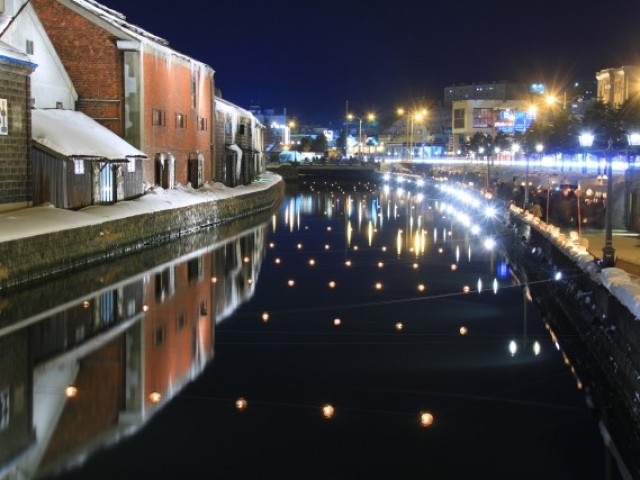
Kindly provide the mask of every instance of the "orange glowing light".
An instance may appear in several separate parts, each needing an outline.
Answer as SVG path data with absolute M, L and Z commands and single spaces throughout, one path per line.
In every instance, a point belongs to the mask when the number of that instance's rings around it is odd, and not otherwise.
M 322 411 L 323 416 L 327 419 L 329 419 L 333 417 L 335 413 L 335 410 L 333 406 L 329 404 L 327 404 L 323 406 Z
M 261 317 L 264 323 L 268 321 L 270 317 L 268 312 L 263 312 Z
M 336 286 L 336 282 L 334 281 L 330 281 L 329 283 L 329 287 L 331 288 L 335 288 Z
M 340 326 L 341 324 L 341 319 L 337 318 L 336 318 L 333 320 L 333 324 L 336 326 Z
M 465 285 L 463 288 L 463 292 L 465 293 L 469 293 L 470 291 L 470 287 Z
M 243 412 L 247 407 L 248 406 L 248 402 L 243 397 L 239 397 L 235 402 L 235 406 L 236 408 L 239 412 Z
M 452 264 L 451 266 L 451 270 L 454 271 L 456 271 L 458 267 L 456 264 Z
M 309 261 L 309 265 L 312 266 L 313 266 L 317 263 L 316 262 L 314 259 L 310 259 Z
M 397 322 L 395 325 L 396 330 L 399 331 L 403 330 L 404 327 L 402 322 Z
M 424 292 L 426 288 L 424 284 L 419 284 L 418 287 L 418 291 L 423 292 Z
M 151 402 L 155 404 L 159 403 L 160 402 L 162 398 L 162 394 L 156 391 L 152 392 L 151 392 L 148 397 Z
M 413 266 L 414 269 L 418 269 L 419 267 L 420 266 L 416 263 L 414 263 Z
M 149 306 L 146 304 L 144 304 L 142 308 L 143 312 L 148 312 L 149 310 Z
M 281 259 L 279 258 L 275 258 L 274 262 L 277 264 L 280 264 L 281 263 Z
M 64 392 L 66 397 L 69 398 L 73 398 L 77 396 L 78 392 L 78 390 L 76 386 L 71 385 L 66 387 Z
M 381 282 L 377 282 L 375 285 L 375 289 L 378 290 L 382 290 L 383 286 Z
M 217 283 L 217 277 L 212 277 L 211 279 L 211 283 L 213 284 Z
M 345 261 L 345 265 L 348 267 L 349 267 L 353 264 L 352 263 L 350 260 L 346 260 L 348 261 Z
M 434 418 L 432 414 L 428 412 L 421 412 L 420 417 L 420 422 L 421 426 L 425 427 L 429 427 L 433 424 Z
M 291 279 L 289 280 L 288 280 L 287 284 L 289 285 L 287 286 L 293 287 L 295 285 L 295 281 Z
M 299 243 L 297 246 L 297 247 L 299 250 L 302 249 L 303 245 L 302 247 L 302 244 Z
M 82 304 L 83 308 L 89 308 L 90 304 L 90 302 L 88 301 L 84 301 Z
M 383 262 L 378 262 L 378 266 L 379 268 L 383 268 L 384 265 Z
M 460 334 L 464 336 L 465 335 L 469 332 L 468 331 L 467 327 L 463 326 L 461 326 L 459 330 Z
M 250 258 L 248 257 L 244 257 L 243 259 L 244 263 L 248 263 L 250 262 Z

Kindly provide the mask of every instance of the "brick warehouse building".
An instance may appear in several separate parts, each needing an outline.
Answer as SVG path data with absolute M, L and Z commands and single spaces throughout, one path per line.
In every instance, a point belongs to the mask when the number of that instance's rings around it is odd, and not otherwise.
M 31 0 L 32 4 L 77 92 L 76 109 L 88 115 L 148 155 L 151 161 L 144 162 L 144 182 L 150 185 L 159 184 L 169 189 L 176 183 L 185 183 L 190 181 L 195 188 L 205 180 L 214 179 L 214 72 L 212 68 L 171 49 L 166 41 L 127 22 L 124 16 L 90 0 Z
M 20 208 L 27 206 L 31 199 L 31 174 L 29 166 L 29 157 L 31 130 L 30 125 L 30 75 L 36 66 L 30 62 L 26 55 L 17 51 L 5 43 L 0 42 L 0 156 L 2 160 L 0 164 L 0 210 Z

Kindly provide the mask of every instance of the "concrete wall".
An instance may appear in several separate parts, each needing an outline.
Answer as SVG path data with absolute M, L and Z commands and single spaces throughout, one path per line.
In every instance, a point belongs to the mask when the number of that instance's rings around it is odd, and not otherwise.
M 189 234 L 199 229 L 231 222 L 258 212 L 275 208 L 284 197 L 284 182 L 280 181 L 269 189 L 245 195 L 179 208 L 110 221 L 97 225 L 66 230 L 13 241 L 0 243 L 0 291 L 6 289 L 62 274 L 93 264 L 107 261 L 111 258 L 169 241 L 175 238 Z

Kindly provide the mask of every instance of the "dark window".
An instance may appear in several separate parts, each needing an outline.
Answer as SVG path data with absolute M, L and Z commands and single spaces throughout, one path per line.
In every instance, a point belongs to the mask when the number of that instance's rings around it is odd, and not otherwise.
M 155 328 L 153 338 L 154 346 L 159 346 L 163 344 L 165 339 L 165 331 L 164 326 L 160 326 Z
M 244 135 L 245 133 L 245 126 L 244 124 L 240 124 L 239 129 L 239 133 L 240 135 Z
M 455 109 L 454 112 L 454 128 L 459 129 L 464 129 L 465 127 L 465 110 L 463 109 Z
M 166 124 L 166 118 L 165 111 L 160 109 L 153 109 L 152 112 L 152 125 L 155 126 L 165 126 Z
M 32 55 L 34 54 L 34 44 L 32 40 L 26 40 L 26 53 Z
M 199 117 L 198 120 L 198 129 L 202 131 L 206 131 L 207 129 L 207 118 L 203 117 Z
M 197 86 L 199 77 L 199 73 L 198 70 L 192 70 L 191 75 L 191 108 L 196 108 L 197 104 Z
M 185 317 L 184 313 L 180 313 L 176 319 L 176 330 L 180 331 L 181 330 L 183 329 L 186 323 Z
M 176 115 L 176 127 L 179 128 L 186 128 L 186 117 L 184 114 L 178 113 Z

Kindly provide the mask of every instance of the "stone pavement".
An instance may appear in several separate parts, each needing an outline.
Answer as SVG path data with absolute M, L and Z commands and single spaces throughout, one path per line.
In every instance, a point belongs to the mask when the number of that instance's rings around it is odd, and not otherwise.
M 612 230 L 612 244 L 615 251 L 615 255 L 616 261 L 615 266 L 625 271 L 630 275 L 640 277 L 640 234 L 624 230 Z M 590 254 L 599 259 L 602 258 L 602 250 L 605 240 L 605 234 L 604 230 L 586 230 L 582 231 L 582 236 L 588 240 L 588 250 Z

